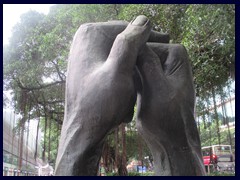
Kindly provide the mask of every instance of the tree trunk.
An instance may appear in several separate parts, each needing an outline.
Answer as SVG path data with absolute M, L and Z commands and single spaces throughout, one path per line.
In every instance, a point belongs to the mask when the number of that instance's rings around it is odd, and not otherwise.
M 122 141 L 122 152 L 119 165 L 118 171 L 120 176 L 127 176 L 128 172 L 127 171 L 126 165 L 127 167 L 126 157 L 127 153 L 126 155 L 126 136 L 125 129 L 125 125 L 123 122 L 121 125 L 121 131 L 122 137 L 121 135 Z
M 235 114 L 234 115 L 232 105 L 232 100 L 230 90 L 229 84 L 228 86 L 227 84 L 228 94 L 230 101 L 230 106 L 231 110 L 232 116 L 233 118 Z
M 120 128 L 117 127 L 114 132 L 115 134 L 115 169 L 117 172 L 118 166 L 119 152 L 119 147 L 118 149 L 119 142 L 118 129 Z
M 13 131 L 12 132 L 12 139 L 11 148 L 11 152 L 13 155 L 13 149 L 14 151 L 13 146 L 14 148 L 14 143 L 15 135 Z M 15 112 L 14 110 L 13 117 L 13 128 L 15 125 Z M 13 157 L 11 163 L 12 165 L 13 163 Z
M 206 112 L 205 110 L 206 108 L 204 104 L 204 98 L 201 99 L 201 104 L 202 104 L 204 105 L 200 108 L 202 108 L 201 112 L 202 110 L 202 115 L 203 119 L 204 129 L 206 129 L 207 128 L 206 123 L 206 116 L 205 118 Z
M 203 114 L 202 114 L 204 126 L 204 130 L 205 129 L 207 128 L 206 123 L 205 111 L 203 109 Z
M 142 168 L 143 166 L 143 149 L 140 135 L 138 133 L 138 149 L 139 155 L 138 159 L 141 163 Z
M 125 125 L 126 127 L 125 123 L 122 123 L 122 152 L 123 160 L 123 164 L 126 168 L 127 159 L 126 144 L 126 138 Z
M 229 124 L 229 120 L 227 115 L 226 108 L 224 101 L 224 99 L 221 93 L 221 99 L 222 109 L 223 117 L 225 118 L 225 122 L 228 128 L 228 136 L 229 142 L 232 148 L 232 141 L 230 129 Z
M 197 125 L 199 134 L 201 134 L 200 126 L 199 117 L 196 117 L 197 121 Z
M 24 128 L 27 117 L 27 110 L 26 105 L 28 101 L 27 96 L 27 92 L 26 90 L 22 90 L 21 92 L 20 101 L 20 109 L 23 114 L 23 118 L 21 119 L 20 126 L 20 145 L 19 154 L 18 169 L 21 170 L 22 168 L 23 153 L 24 137 Z M 18 172 L 18 177 L 20 174 L 20 172 Z
M 106 172 L 107 173 L 111 172 L 110 171 L 110 166 L 109 168 L 110 163 L 109 165 L 110 159 L 110 146 L 108 144 L 108 139 L 107 139 L 104 144 L 103 151 L 102 150 L 102 155 L 103 165 Z
M 57 132 L 58 136 L 57 141 L 57 152 L 58 150 L 59 142 L 59 138 L 61 134 L 60 129 L 60 125 L 61 124 L 57 123 Z
M 219 126 L 219 119 L 217 111 L 216 98 L 216 96 L 215 91 L 213 86 L 212 89 L 212 93 L 213 97 L 214 107 L 215 118 L 217 126 L 217 129 L 218 141 L 219 146 L 221 144 L 221 140 Z
M 48 124 L 49 122 L 49 127 L 48 130 L 49 128 L 48 141 L 48 162 L 50 162 L 51 158 L 51 120 L 50 118 Z
M 20 140 L 20 147 L 19 154 L 18 169 L 21 170 L 22 169 L 22 165 L 23 155 L 23 147 L 24 133 L 24 124 L 25 120 L 23 117 L 21 124 Z M 18 173 L 18 177 L 20 175 L 19 171 Z
M 45 120 L 44 135 L 44 142 L 42 156 L 43 161 L 47 160 L 46 159 L 46 147 L 47 133 L 47 116 L 45 113 Z
M 38 150 L 38 139 L 39 133 L 40 119 L 40 115 L 39 118 L 37 126 L 36 138 L 35 143 L 35 152 L 34 157 L 35 161 L 36 161 Z
M 27 134 L 26 147 L 26 169 L 28 169 L 28 144 L 29 136 L 29 132 L 30 118 L 30 112 L 29 114 L 28 125 L 27 130 Z
M 221 106 L 223 119 L 223 125 L 227 124 L 226 123 L 226 115 L 224 109 L 224 101 L 222 95 L 223 94 L 220 95 L 221 99 Z
M 208 119 L 208 124 L 209 132 L 210 146 L 212 145 L 211 140 L 212 140 L 211 129 L 212 124 L 210 115 L 209 114 L 210 105 L 209 104 L 209 97 L 210 99 L 209 95 L 206 100 L 207 104 L 207 108 L 206 112 Z
M 26 147 L 26 169 L 28 169 L 28 148 L 29 134 L 30 119 L 31 118 L 30 114 L 31 108 L 31 100 L 29 104 L 28 115 L 28 123 L 27 132 Z

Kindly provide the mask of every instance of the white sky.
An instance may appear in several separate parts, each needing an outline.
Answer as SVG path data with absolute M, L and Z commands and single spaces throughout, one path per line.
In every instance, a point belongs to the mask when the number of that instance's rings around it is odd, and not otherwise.
M 3 44 L 7 44 L 8 42 L 8 40 L 11 36 L 11 30 L 16 23 L 20 21 L 20 16 L 30 10 L 35 10 L 42 13 L 46 14 L 49 12 L 50 6 L 52 6 L 55 4 L 3 4 Z
M 29 10 L 33 10 L 46 14 L 49 12 L 50 6 L 52 6 L 55 4 L 3 4 L 3 45 L 6 44 L 8 44 L 9 38 L 11 37 L 12 33 L 12 31 L 11 31 L 13 27 L 16 23 L 20 22 L 20 16 L 25 13 L 29 11 Z M 10 91 L 4 91 L 4 93 L 10 100 L 12 97 L 12 95 L 10 93 Z M 12 107 L 8 107 L 8 109 L 12 109 Z

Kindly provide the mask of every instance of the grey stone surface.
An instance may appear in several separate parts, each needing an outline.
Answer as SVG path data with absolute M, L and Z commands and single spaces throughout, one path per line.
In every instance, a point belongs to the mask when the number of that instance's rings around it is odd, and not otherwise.
M 138 70 L 139 70 L 142 82 L 142 87 L 138 90 L 137 105 L 137 129 L 145 140 L 152 153 L 154 161 L 155 173 L 157 175 L 165 175 L 184 176 L 203 175 L 205 174 L 202 157 L 200 141 L 194 117 L 194 111 L 195 95 L 190 64 L 188 55 L 185 49 L 182 45 L 176 44 L 149 43 L 140 54 L 137 63 Z
M 192 84 L 192 77 L 184 48 L 178 45 L 159 44 L 169 42 L 169 36 L 151 30 L 150 21 L 144 16 L 139 16 L 130 23 L 119 21 L 113 21 L 98 23 L 90 23 L 81 25 L 74 37 L 69 56 L 66 89 L 65 114 L 58 151 L 55 171 L 55 175 L 62 176 L 96 175 L 104 141 L 107 134 L 121 123 L 131 121 L 138 90 L 138 128 L 146 141 L 153 155 L 157 175 L 201 175 L 201 162 L 200 143 L 193 117 L 194 97 L 194 90 Z M 146 41 L 154 43 L 146 45 Z

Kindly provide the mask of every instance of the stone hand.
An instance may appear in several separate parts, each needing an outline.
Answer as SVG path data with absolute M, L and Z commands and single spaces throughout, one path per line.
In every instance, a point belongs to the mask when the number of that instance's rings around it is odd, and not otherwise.
M 69 56 L 68 68 L 66 85 L 65 106 L 65 115 L 61 134 L 55 171 L 55 175 L 75 175 L 96 175 L 103 145 L 104 137 L 114 128 L 124 121 L 128 122 L 132 119 L 134 106 L 136 99 L 136 91 L 134 83 L 134 70 L 139 52 L 150 38 L 155 39 L 159 42 L 159 38 L 165 40 L 169 38 L 151 31 L 151 26 L 149 20 L 144 16 L 138 16 L 135 20 L 128 24 L 123 22 L 116 21 L 101 23 L 90 23 L 81 25 L 74 37 Z
M 157 43 L 149 43 L 139 55 L 137 62 L 138 69 L 141 75 L 142 87 L 140 87 L 138 91 L 137 108 L 137 129 L 145 140 L 153 155 L 155 170 L 156 175 L 205 175 L 202 159 L 200 142 L 198 133 L 194 118 L 194 106 L 195 96 L 192 77 L 191 69 L 187 52 L 182 45 Z

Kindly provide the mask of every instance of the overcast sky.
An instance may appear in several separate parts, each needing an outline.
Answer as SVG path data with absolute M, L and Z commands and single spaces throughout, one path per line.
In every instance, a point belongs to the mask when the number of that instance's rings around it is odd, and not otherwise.
M 55 4 L 3 4 L 3 44 L 7 44 L 8 42 L 8 40 L 11 36 L 11 30 L 14 25 L 18 22 L 20 21 L 20 16 L 24 13 L 28 12 L 30 10 L 35 10 L 42 13 L 46 14 L 49 12 L 50 6 L 52 6 Z

